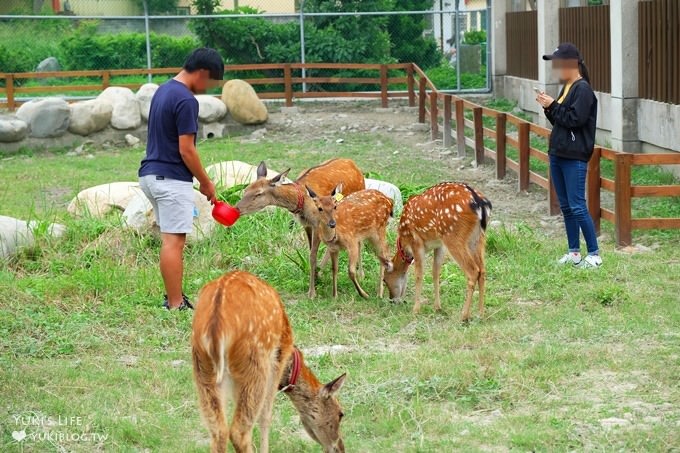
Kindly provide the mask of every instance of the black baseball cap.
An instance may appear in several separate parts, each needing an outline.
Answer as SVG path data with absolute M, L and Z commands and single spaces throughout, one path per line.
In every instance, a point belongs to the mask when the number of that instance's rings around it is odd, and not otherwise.
M 554 51 L 553 54 L 543 55 L 543 60 L 582 60 L 581 55 L 579 50 L 574 44 L 569 42 L 565 42 L 560 44 Z

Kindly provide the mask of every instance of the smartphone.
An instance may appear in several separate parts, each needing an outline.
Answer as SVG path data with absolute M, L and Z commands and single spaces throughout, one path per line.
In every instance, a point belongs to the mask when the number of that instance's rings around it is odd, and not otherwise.
M 538 94 L 544 93 L 543 92 L 539 87 L 535 86 L 533 86 L 533 90 Z

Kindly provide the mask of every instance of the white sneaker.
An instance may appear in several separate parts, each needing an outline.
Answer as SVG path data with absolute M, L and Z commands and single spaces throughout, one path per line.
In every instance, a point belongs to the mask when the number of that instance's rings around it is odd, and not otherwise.
M 599 268 L 603 263 L 602 258 L 598 255 L 589 255 L 584 258 L 581 263 L 580 267 L 585 268 Z
M 578 265 L 580 264 L 582 260 L 581 255 L 579 252 L 572 252 L 565 254 L 563 257 L 558 260 L 558 264 L 563 265 L 570 264 L 574 265 Z

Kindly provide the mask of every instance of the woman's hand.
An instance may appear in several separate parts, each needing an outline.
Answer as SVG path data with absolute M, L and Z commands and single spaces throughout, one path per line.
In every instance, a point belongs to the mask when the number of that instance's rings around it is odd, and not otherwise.
M 544 109 L 549 107 L 554 101 L 554 98 L 553 98 L 545 93 L 541 92 L 537 96 L 536 100 Z

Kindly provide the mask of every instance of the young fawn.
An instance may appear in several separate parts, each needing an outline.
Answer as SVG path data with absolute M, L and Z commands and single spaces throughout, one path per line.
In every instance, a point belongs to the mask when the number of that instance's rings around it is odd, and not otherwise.
M 388 269 L 384 279 L 387 284 L 391 300 L 403 297 L 406 287 L 407 272 L 410 264 L 415 261 L 416 280 L 414 314 L 420 311 L 424 260 L 427 251 L 434 250 L 433 271 L 434 297 L 434 307 L 437 311 L 441 308 L 440 295 L 440 271 L 447 249 L 466 275 L 467 281 L 467 291 L 462 316 L 463 321 L 469 320 L 471 303 L 475 286 L 479 286 L 479 312 L 483 316 L 484 306 L 485 278 L 486 274 L 484 259 L 486 239 L 485 232 L 492 205 L 489 200 L 466 184 L 452 183 L 441 183 L 430 188 L 423 193 L 413 197 L 404 206 L 398 230 L 397 250 L 392 260 L 392 269 Z
M 309 297 L 315 297 L 315 289 L 317 273 L 317 263 L 319 244 L 318 234 L 314 233 L 315 223 L 315 207 L 309 198 L 305 187 L 309 187 L 317 193 L 329 193 L 342 181 L 346 195 L 364 189 L 365 185 L 363 174 L 351 159 L 331 159 L 317 166 L 305 170 L 293 183 L 285 183 L 285 178 L 290 170 L 289 169 L 271 179 L 266 178 L 267 171 L 265 163 L 261 162 L 257 170 L 258 179 L 245 189 L 242 199 L 237 203 L 236 208 L 244 215 L 256 212 L 273 205 L 287 209 L 294 214 L 300 223 L 305 229 L 310 249 L 310 278 Z
M 369 241 L 381 263 L 381 270 L 379 292 L 379 297 L 382 297 L 383 289 L 382 281 L 384 272 L 384 266 L 390 267 L 386 238 L 386 229 L 393 210 L 393 201 L 377 190 L 364 190 L 354 193 L 342 198 L 343 184 L 339 184 L 329 196 L 318 196 L 309 186 L 306 191 L 316 207 L 314 215 L 316 219 L 316 231 L 320 238 L 327 246 L 330 253 L 332 265 L 333 297 L 337 297 L 338 254 L 342 250 L 347 250 L 349 263 L 348 273 L 358 292 L 363 297 L 367 299 L 368 295 L 361 287 L 357 279 L 357 264 L 359 260 L 361 242 L 365 240 Z
M 289 321 L 279 296 L 273 288 L 253 275 L 242 271 L 233 271 L 207 284 L 201 290 L 194 316 L 192 330 L 192 352 L 194 379 L 198 390 L 201 412 L 211 434 L 211 453 L 226 452 L 229 439 L 237 452 L 253 453 L 252 431 L 255 421 L 260 422 L 260 452 L 267 452 L 273 406 L 277 390 L 285 392 L 299 413 L 302 424 L 311 437 L 321 445 L 326 453 L 341 453 L 345 451 L 339 428 L 344 414 L 335 396 L 345 381 L 345 374 L 325 385 L 321 384 L 304 362 L 301 352 L 294 346 L 293 335 Z M 233 419 L 229 428 L 226 419 L 226 401 L 231 398 L 235 404 Z

